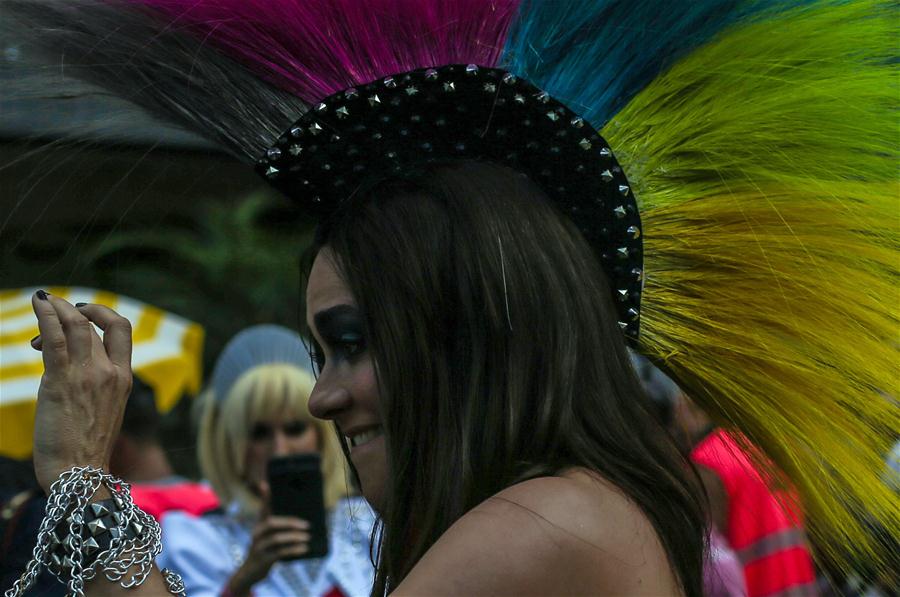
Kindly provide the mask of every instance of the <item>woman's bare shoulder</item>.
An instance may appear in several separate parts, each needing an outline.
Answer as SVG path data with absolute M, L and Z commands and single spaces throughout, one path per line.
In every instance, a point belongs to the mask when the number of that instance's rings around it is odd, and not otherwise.
M 644 514 L 614 486 L 593 473 L 574 469 L 557 476 L 532 479 L 504 489 L 464 515 L 448 530 L 420 561 L 397 590 L 397 595 L 548 595 L 608 594 L 653 595 L 678 593 L 665 553 L 651 524 Z

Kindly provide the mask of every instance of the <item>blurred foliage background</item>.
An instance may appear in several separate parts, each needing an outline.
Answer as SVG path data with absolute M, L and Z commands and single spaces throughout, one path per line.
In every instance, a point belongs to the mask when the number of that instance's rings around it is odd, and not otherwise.
M 314 224 L 247 167 L 198 136 L 161 123 L 135 107 L 96 88 L 68 77 L 60 64 L 42 64 L 30 47 L 0 26 L 0 288 L 84 286 L 120 293 L 201 323 L 205 330 L 204 367 L 207 376 L 224 344 L 239 330 L 257 323 L 278 323 L 297 330 L 303 316 L 299 262 L 311 239 Z M 180 473 L 196 473 L 191 420 L 192 397 L 186 397 L 164 420 L 165 443 Z
M 222 205 L 212 202 L 198 204 L 189 214 L 150 228 L 123 226 L 87 249 L 87 260 L 100 287 L 135 296 L 202 324 L 206 330 L 206 369 L 210 370 L 220 349 L 237 330 L 258 323 L 277 323 L 296 329 L 302 320 L 300 267 L 301 255 L 312 239 L 312 227 L 274 195 L 259 191 L 232 205 Z
M 150 227 L 144 222 L 131 223 L 126 219 L 113 225 L 99 221 L 76 230 L 68 226 L 36 238 L 25 239 L 5 251 L 2 266 L 3 287 L 66 284 L 100 288 L 136 298 L 200 323 L 206 330 L 204 369 L 210 369 L 223 345 L 240 329 L 258 323 L 277 323 L 296 329 L 302 320 L 300 260 L 312 238 L 313 225 L 277 195 L 261 190 L 224 205 L 213 201 L 197 201 L 184 210 L 168 215 Z
M 312 239 L 314 222 L 294 208 L 288 200 L 270 190 L 251 170 L 223 155 L 201 150 L 148 149 L 126 145 L 46 144 L 46 140 L 0 140 L 0 288 L 64 285 L 94 287 L 130 296 L 202 324 L 205 330 L 204 371 L 208 376 L 223 345 L 239 330 L 257 323 L 277 323 L 297 330 L 302 320 L 301 259 Z M 187 395 L 163 420 L 163 441 L 178 473 L 197 477 L 192 412 L 193 397 Z

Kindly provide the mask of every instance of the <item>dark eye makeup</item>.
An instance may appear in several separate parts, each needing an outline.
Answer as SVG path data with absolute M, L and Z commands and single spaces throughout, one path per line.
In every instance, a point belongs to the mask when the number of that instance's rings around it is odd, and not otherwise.
M 265 423 L 256 423 L 251 430 L 250 436 L 252 440 L 262 440 L 267 438 L 272 435 L 272 427 Z
M 284 433 L 289 436 L 293 437 L 297 437 L 303 434 L 308 428 L 308 424 L 304 422 L 300 421 L 293 421 L 286 423 L 283 427 Z
M 251 439 L 257 441 L 265 440 L 271 438 L 273 434 L 273 430 L 272 426 L 266 423 L 261 422 L 255 424 L 252 428 L 250 434 Z M 308 428 L 308 423 L 301 421 L 289 421 L 284 424 L 282 428 L 285 435 L 292 437 L 297 437 L 303 434 Z
M 337 362 L 351 362 L 358 356 L 364 353 L 367 348 L 363 331 L 364 324 L 358 309 L 351 305 L 338 305 L 319 312 L 314 317 L 315 326 L 332 359 Z M 323 369 L 326 361 L 325 353 L 319 344 L 313 339 L 310 353 L 317 375 Z

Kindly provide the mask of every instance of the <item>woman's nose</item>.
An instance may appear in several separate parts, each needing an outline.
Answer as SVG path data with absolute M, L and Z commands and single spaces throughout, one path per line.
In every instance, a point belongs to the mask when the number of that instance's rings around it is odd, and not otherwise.
M 290 438 L 288 436 L 283 430 L 279 429 L 273 433 L 272 448 L 272 456 L 275 457 L 287 456 L 291 454 Z
M 310 413 L 317 418 L 327 420 L 333 420 L 341 413 L 347 410 L 352 405 L 352 398 L 349 392 L 344 388 L 337 384 L 331 383 L 321 376 L 312 390 L 308 404 Z

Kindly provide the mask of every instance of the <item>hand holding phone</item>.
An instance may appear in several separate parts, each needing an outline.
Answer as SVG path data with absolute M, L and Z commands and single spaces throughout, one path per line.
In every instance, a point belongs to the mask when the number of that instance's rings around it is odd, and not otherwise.
M 304 556 L 309 548 L 310 535 L 308 522 L 294 517 L 271 516 L 265 507 L 260 521 L 254 527 L 248 553 L 243 563 L 232 575 L 227 584 L 228 592 L 236 596 L 250 595 L 253 585 L 267 577 L 273 565 L 279 561 L 296 559 Z M 262 498 L 268 500 L 269 492 L 267 483 L 263 482 L 259 487 Z
M 312 453 L 272 458 L 268 465 L 268 479 L 270 494 L 270 510 L 273 517 L 286 517 L 300 519 L 308 523 L 309 542 L 307 551 L 300 555 L 288 555 L 284 560 L 319 558 L 326 556 L 328 552 L 328 541 L 321 461 L 319 454 Z

